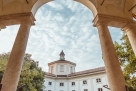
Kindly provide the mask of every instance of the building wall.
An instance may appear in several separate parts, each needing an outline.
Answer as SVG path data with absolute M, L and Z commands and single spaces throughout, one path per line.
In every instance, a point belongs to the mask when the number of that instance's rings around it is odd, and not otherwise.
M 64 91 L 68 91 L 68 81 L 66 80 L 56 80 L 56 90 L 54 91 L 62 91 L 60 90 Z M 65 86 L 60 86 L 60 82 L 65 84 L 63 85 Z
M 52 78 L 46 77 L 45 82 L 45 87 L 46 85 L 45 91 L 51 90 L 52 91 L 62 91 L 60 90 L 65 91 L 73 91 L 71 90 L 80 91 L 84 91 L 84 89 L 88 89 L 88 91 L 98 91 L 98 88 L 102 88 L 103 90 L 104 91 L 110 91 L 102 86 L 104 85 L 108 85 L 108 83 L 106 73 L 101 73 L 99 74 L 95 74 L 87 76 L 78 77 L 65 79 L 58 78 L 54 79 L 56 78 Z M 96 80 L 97 78 L 101 78 L 101 81 L 103 82 L 97 83 Z M 52 86 L 49 86 L 48 83 L 49 81 L 52 82 Z M 83 80 L 86 80 L 87 82 L 87 84 L 83 84 Z M 60 82 L 63 82 L 64 84 L 64 86 L 60 86 Z M 75 86 L 72 86 L 72 82 L 75 82 Z
M 54 79 L 53 79 L 47 78 L 49 79 L 45 79 L 45 84 L 44 82 L 45 86 L 45 91 L 47 90 L 48 91 L 48 90 L 55 91 L 55 89 L 56 83 Z M 50 82 L 52 82 L 52 85 L 51 86 L 47 84 Z
M 51 73 L 55 74 L 56 72 L 56 66 L 58 65 L 54 64 L 52 65 L 50 65 L 48 71 L 50 73 Z M 51 70 L 53 66 L 53 73 Z
M 49 71 L 47 72 L 52 73 L 56 75 L 64 75 L 71 74 L 71 68 L 72 66 L 72 71 L 74 74 L 75 70 L 75 65 L 70 64 L 66 63 L 57 63 L 49 66 Z M 64 67 L 64 71 L 62 72 L 60 72 L 60 65 L 63 65 Z M 53 66 L 53 73 L 51 70 Z

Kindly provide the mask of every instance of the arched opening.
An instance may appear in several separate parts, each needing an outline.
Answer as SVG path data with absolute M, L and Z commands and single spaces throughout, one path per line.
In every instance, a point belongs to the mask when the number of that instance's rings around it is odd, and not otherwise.
M 44 45 L 47 45 L 45 47 L 41 46 L 38 46 L 35 42 L 35 46 L 38 52 L 39 51 L 41 50 L 44 51 L 42 54 L 41 52 L 41 57 L 43 57 L 47 58 L 46 62 L 42 63 L 40 62 L 41 66 L 44 67 L 46 67 L 44 65 L 56 59 L 60 56 L 56 55 L 63 49 L 64 50 L 66 54 L 66 58 L 67 58 L 72 61 L 72 60 L 77 62 L 75 63 L 84 62 L 84 65 L 87 65 L 87 68 L 85 68 L 81 65 L 83 64 L 78 64 L 76 71 L 88 69 L 103 66 L 104 66 L 100 45 L 99 38 L 98 34 L 97 29 L 92 26 L 93 25 L 92 20 L 93 20 L 93 16 L 88 8 L 81 4 L 77 2 L 72 1 L 63 1 L 60 5 L 59 3 L 61 2 L 57 1 L 53 1 L 44 5 L 38 10 L 36 16 L 35 14 L 36 22 L 36 26 L 32 28 L 31 32 L 33 31 L 32 35 L 33 35 L 37 38 L 33 39 L 36 41 L 42 41 Z M 120 29 L 110 27 L 109 29 L 111 33 L 113 39 L 113 43 L 115 41 L 120 41 L 120 38 L 122 34 L 122 30 L 121 32 Z M 76 40 L 66 39 L 66 37 L 71 37 L 73 36 L 77 36 L 78 36 L 78 40 L 74 37 L 75 39 Z M 43 60 L 43 58 L 41 59 L 40 60 L 38 59 L 39 55 L 40 54 L 35 54 L 34 56 L 38 61 Z M 73 7 L 68 5 L 69 2 L 73 3 Z M 28 49 L 29 48 L 32 46 L 29 46 L 30 42 L 28 42 Z M 74 50 L 71 51 L 72 47 L 75 47 Z M 44 55 L 46 54 L 44 53 L 48 51 L 49 54 Z M 49 50 L 55 51 L 56 52 L 49 52 Z M 51 45 L 56 45 L 52 47 L 48 47 Z M 88 60 L 93 60 L 91 61 L 88 64 Z M 82 9 L 77 9 L 77 7 L 82 7 L 80 8 Z M 30 41 L 32 38 L 33 36 L 30 36 Z M 72 34 L 75 32 L 77 32 L 77 34 Z M 35 53 L 37 52 L 33 50 L 34 54 Z M 78 41 L 79 38 L 82 41 Z M 81 52 L 82 48 L 84 51 Z M 43 48 L 39 50 L 38 48 Z M 78 55 L 79 59 L 77 59 L 77 57 Z M 103 63 L 99 64 L 98 63 L 102 62 Z M 84 10 L 83 8 L 85 8 L 85 13 Z M 60 43 L 64 43 L 63 45 Z M 47 70 L 47 68 L 43 70 Z M 37 31 L 38 35 L 36 33 Z M 46 34 L 50 33 L 49 34 L 49 35 Z M 67 48 L 67 49 L 64 48 L 68 47 Z M 83 59 L 86 58 L 86 60 Z M 56 40 L 55 38 L 56 35 Z M 75 6 L 74 4 L 75 2 Z M 59 10 L 60 8 L 60 12 Z M 65 25 L 64 23 L 65 21 Z M 53 37 L 54 35 L 54 39 Z
M 38 50 L 33 50 L 33 53 L 36 53 L 36 51 L 42 51 L 40 55 L 42 56 L 42 59 L 39 60 L 39 54 L 34 54 L 35 60 L 35 58 L 40 61 L 39 63 L 42 67 L 46 67 L 45 71 L 49 67 L 45 66 L 46 64 L 54 60 L 58 59 L 60 51 L 63 49 L 66 54 L 66 59 L 70 61 L 74 61 L 77 63 L 79 63 L 76 68 L 76 71 L 86 70 L 88 69 L 100 67 L 104 66 L 104 64 L 102 60 L 102 55 L 97 30 L 96 28 L 92 26 L 93 15 L 89 9 L 81 3 L 73 1 L 51 1 L 53 2 L 49 2 L 41 7 L 37 12 L 35 16 L 36 20 L 36 26 L 32 27 L 29 39 L 31 40 L 35 36 L 35 41 L 39 41 L 40 39 L 40 44 L 35 43 L 34 48 Z M 88 68 L 84 68 L 80 62 L 83 62 L 87 67 Z M 40 60 L 45 60 L 43 58 L 44 57 L 48 59 L 44 63 Z M 28 42 L 28 48 L 32 47 L 30 46 L 30 42 Z M 41 43 L 44 46 L 40 46 Z M 31 34 L 34 35 L 34 36 L 32 36 L 31 35 Z M 42 49 L 38 49 L 38 47 L 40 48 Z M 49 53 L 47 54 L 44 53 Z M 93 60 L 91 61 L 88 60 Z M 100 63 L 99 65 L 97 64 Z
M 92 11 L 94 17 L 95 16 L 97 15 L 97 11 L 95 5 L 89 0 L 75 0 L 76 1 L 81 3 L 87 7 Z M 51 0 L 40 0 L 36 2 L 33 7 L 31 11 L 33 14 L 34 15 L 35 15 L 38 9 L 43 5 L 47 3 L 53 1 Z M 73 0 L 69 0 L 69 1 L 73 1 Z

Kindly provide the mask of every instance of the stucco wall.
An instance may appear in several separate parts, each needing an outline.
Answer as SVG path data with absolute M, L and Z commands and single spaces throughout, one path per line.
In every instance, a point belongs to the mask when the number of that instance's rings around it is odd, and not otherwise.
M 57 63 L 49 66 L 49 71 L 47 72 L 51 73 L 51 69 L 53 66 L 53 74 L 58 75 L 66 75 L 71 73 L 71 68 L 72 66 L 72 71 L 75 72 L 75 65 L 74 65 L 67 63 Z M 60 65 L 63 65 L 64 67 L 64 72 L 60 72 Z
M 88 91 L 98 91 L 98 88 L 102 88 L 103 90 L 104 91 L 108 91 L 107 89 L 102 86 L 104 85 L 108 85 L 108 83 L 106 73 L 98 73 L 100 74 L 95 74 L 86 76 L 71 78 L 66 79 L 62 79 L 58 78 L 60 79 L 54 78 L 46 78 L 45 81 L 45 87 L 46 85 L 45 91 L 51 90 L 52 91 L 61 91 L 59 90 L 68 91 L 73 91 L 71 90 L 80 91 L 84 91 L 84 89 L 88 89 Z M 102 82 L 101 83 L 97 83 L 96 80 L 97 78 L 101 78 Z M 83 80 L 86 80 L 87 82 L 87 84 L 85 85 L 83 84 Z M 49 81 L 52 82 L 52 86 L 49 86 L 48 83 Z M 60 86 L 60 82 L 63 82 L 64 84 L 64 86 Z M 73 85 L 70 83 L 75 82 L 75 86 L 71 86 Z

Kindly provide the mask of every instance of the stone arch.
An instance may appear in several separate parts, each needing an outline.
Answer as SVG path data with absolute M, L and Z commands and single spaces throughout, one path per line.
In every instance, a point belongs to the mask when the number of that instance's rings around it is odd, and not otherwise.
M 94 3 L 91 2 L 91 0 L 90 1 L 88 0 L 74 0 L 76 1 L 80 3 L 81 3 L 87 7 L 92 11 L 94 17 L 95 16 L 96 16 L 98 12 L 97 11 L 96 7 L 95 7 Z
M 43 5 L 47 3 L 53 1 L 51 0 L 38 0 L 33 6 L 31 10 L 32 14 L 33 12 L 34 17 L 36 13 L 39 8 Z
M 95 16 L 97 15 L 97 10 L 95 6 L 91 1 L 87 0 L 73 0 L 80 3 L 84 5 L 90 9 L 92 12 L 94 17 Z M 52 0 L 38 0 L 33 6 L 31 10 L 32 14 L 33 12 L 34 17 L 36 13 L 39 8 L 43 5 L 49 2 L 54 1 Z

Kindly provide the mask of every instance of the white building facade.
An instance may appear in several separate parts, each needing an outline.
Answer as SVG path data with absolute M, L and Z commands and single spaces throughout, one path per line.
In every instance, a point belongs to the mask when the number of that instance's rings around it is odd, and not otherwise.
M 46 71 L 45 80 L 45 87 L 46 85 L 45 91 L 109 91 L 108 86 L 109 86 L 108 83 L 106 72 L 104 67 L 97 68 L 93 69 L 85 70 L 86 71 L 75 72 L 75 70 L 76 64 L 72 62 L 65 60 L 64 56 L 65 56 L 64 52 L 62 51 L 60 54 L 60 60 L 54 61 L 50 63 L 48 63 L 49 69 L 47 73 Z

